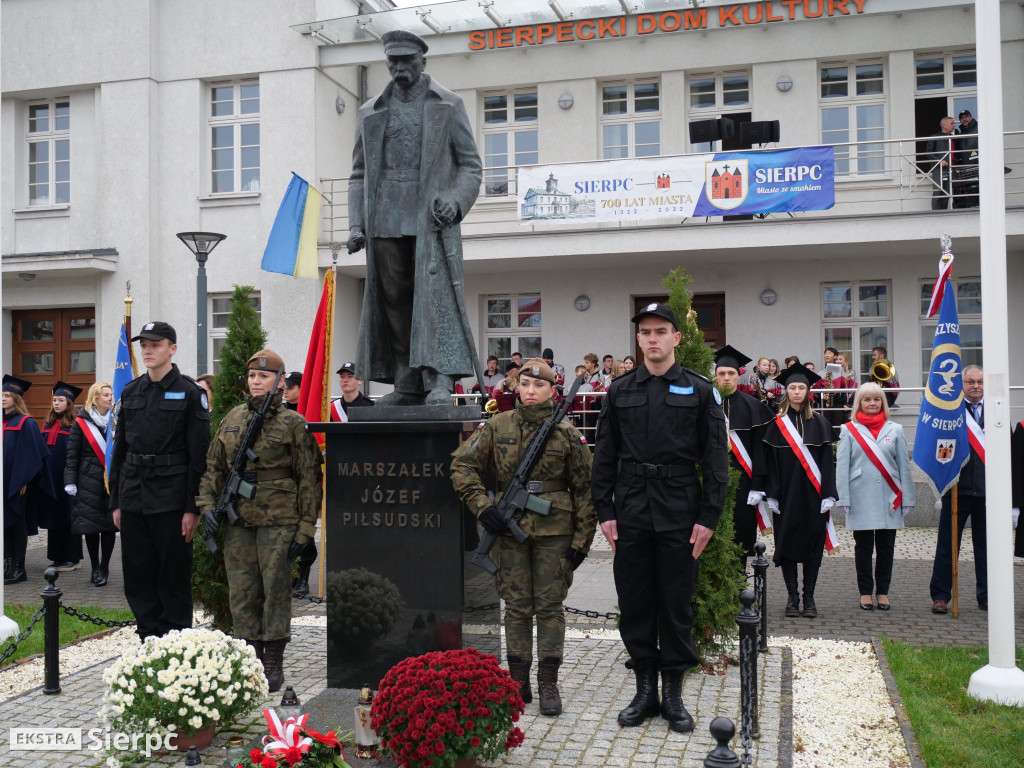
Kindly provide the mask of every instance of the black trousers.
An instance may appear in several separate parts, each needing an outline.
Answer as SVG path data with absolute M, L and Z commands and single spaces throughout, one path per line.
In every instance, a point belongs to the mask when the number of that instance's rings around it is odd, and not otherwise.
M 853 530 L 855 545 L 855 564 L 859 591 L 861 596 L 869 596 L 873 594 L 888 595 L 891 579 L 894 560 L 894 551 L 897 529 L 877 529 L 875 530 Z M 874 578 L 872 578 L 872 558 L 873 550 L 876 556 L 874 572 Z
M 14 559 L 24 563 L 26 556 L 28 535 L 24 515 L 16 523 L 11 526 L 4 529 L 4 559 Z
M 181 532 L 182 512 L 170 512 L 151 514 L 132 513 L 121 509 L 122 561 L 126 598 L 137 622 L 137 632 L 142 639 L 152 635 L 160 636 L 173 629 L 183 629 L 192 627 L 192 597 L 191 580 L 193 544 L 185 541 Z
M 298 564 L 300 575 L 304 575 L 307 580 L 311 568 L 318 556 L 318 551 L 314 540 L 311 540 L 303 549 L 298 560 Z
M 987 546 L 986 497 L 959 495 L 958 500 L 958 522 L 957 537 L 959 554 L 964 530 L 968 517 L 971 517 L 976 585 L 976 596 L 979 603 L 988 602 L 987 577 Z M 931 600 L 943 600 L 949 603 L 952 593 L 952 509 L 951 496 L 948 492 L 943 498 L 934 564 L 930 584 Z
M 78 562 L 83 558 L 81 534 L 73 533 L 70 525 L 47 529 L 47 557 L 56 564 L 67 562 Z
M 694 618 L 691 602 L 697 579 L 698 563 L 692 558 L 691 528 L 660 532 L 619 525 L 613 569 L 620 611 L 620 634 L 634 668 L 653 664 L 664 670 L 684 670 L 698 665 L 699 658 L 692 634 Z

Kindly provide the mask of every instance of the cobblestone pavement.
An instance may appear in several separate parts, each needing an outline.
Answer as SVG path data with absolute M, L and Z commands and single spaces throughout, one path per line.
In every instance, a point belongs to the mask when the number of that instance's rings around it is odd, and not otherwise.
M 623 668 L 624 653 L 610 619 L 568 615 L 569 635 L 561 678 L 566 712 L 559 718 L 539 717 L 534 702 L 521 722 L 528 737 L 524 746 L 509 754 L 501 765 L 526 765 L 537 768 L 572 766 L 698 766 L 713 746 L 707 727 L 713 717 L 724 714 L 739 722 L 739 672 L 730 666 L 724 675 L 688 674 L 683 697 L 697 721 L 692 735 L 672 734 L 658 717 L 635 729 L 619 729 L 614 715 L 629 702 L 634 690 L 632 675 Z M 759 665 L 761 739 L 754 744 L 754 766 L 789 766 L 791 734 L 788 714 L 792 696 L 786 636 L 862 639 L 886 635 L 915 644 L 987 644 L 986 617 L 974 600 L 970 542 L 966 540 L 961 562 L 961 618 L 931 615 L 928 588 L 936 529 L 909 529 L 897 535 L 897 559 L 890 597 L 894 607 L 888 614 L 859 610 L 852 558 L 852 534 L 840 530 L 841 551 L 823 562 L 818 591 L 819 619 L 782 619 L 784 600 L 777 569 L 769 568 L 769 626 L 772 648 Z M 0 703 L 0 721 L 10 727 L 65 727 L 99 728 L 98 711 L 103 693 L 102 672 L 109 660 L 62 678 L 62 695 L 44 696 L 38 688 Z M 287 679 L 305 700 L 318 694 L 326 686 L 325 605 L 308 601 L 294 601 L 296 620 L 286 658 Z M 593 553 L 578 572 L 566 604 L 604 614 L 616 611 L 610 549 L 599 535 Z M 106 589 L 91 586 L 87 561 L 79 571 L 61 574 L 58 582 L 67 605 L 125 607 L 118 546 Z M 7 730 L 0 731 L 0 764 L 14 768 L 53 768 L 73 765 L 102 766 L 104 752 L 9 752 Z M 45 540 L 34 539 L 28 553 L 29 582 L 6 589 L 6 600 L 11 603 L 38 604 L 45 558 Z M 221 765 L 228 733 L 221 733 L 204 753 L 204 765 Z M 264 732 L 261 716 L 232 727 L 253 740 Z M 1018 607 L 1024 604 L 1024 562 L 1017 560 L 1014 571 Z M 151 757 L 142 765 L 182 765 L 183 756 L 177 754 Z M 1024 629 L 1018 621 L 1017 641 L 1024 644 Z

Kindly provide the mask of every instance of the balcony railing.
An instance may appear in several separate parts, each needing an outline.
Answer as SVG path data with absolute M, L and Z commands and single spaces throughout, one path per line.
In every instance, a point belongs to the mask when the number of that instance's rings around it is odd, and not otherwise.
M 908 138 L 836 144 L 836 204 L 832 209 L 791 214 L 795 219 L 928 212 L 932 210 L 933 192 L 951 199 L 952 207 L 972 204 L 977 196 L 977 165 L 952 164 L 952 187 L 941 188 L 931 172 L 936 160 L 925 149 L 931 137 Z M 490 234 L 503 231 L 518 232 L 529 229 L 519 224 L 515 167 L 485 168 L 479 199 L 462 226 L 465 234 Z M 321 242 L 345 241 L 348 230 L 348 178 L 321 178 L 321 189 L 332 202 L 322 207 Z M 1004 156 L 1007 208 L 1024 207 L 1024 131 L 1004 132 Z M 663 220 L 627 221 L 568 226 L 590 228 L 636 226 L 656 226 L 679 221 L 677 216 Z M 690 219 L 686 226 L 703 224 L 705 219 Z M 555 169 L 561 164 L 554 163 L 543 166 Z M 775 151 L 781 147 L 748 152 Z M 541 230 L 551 225 L 540 225 Z

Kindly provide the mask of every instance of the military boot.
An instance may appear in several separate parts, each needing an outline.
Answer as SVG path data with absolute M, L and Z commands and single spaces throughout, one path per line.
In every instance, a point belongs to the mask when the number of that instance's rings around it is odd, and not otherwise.
M 532 703 L 532 692 L 530 682 L 530 673 L 531 663 L 524 661 L 519 657 L 508 656 L 509 673 L 513 680 L 520 684 L 520 693 L 524 703 Z
M 4 561 L 3 572 L 3 576 L 5 580 L 9 577 L 13 569 L 13 558 L 5 558 Z
M 647 718 L 659 714 L 660 708 L 658 696 L 658 672 L 656 666 L 651 664 L 635 668 L 636 680 L 636 694 L 629 705 L 619 713 L 617 720 L 620 725 L 628 727 L 642 725 Z
M 4 577 L 4 584 L 9 585 L 27 581 L 27 574 L 24 566 L 25 562 L 24 559 L 18 558 L 12 559 L 12 569 L 10 573 Z
M 804 578 L 803 591 L 803 611 L 802 615 L 807 618 L 815 618 L 818 614 L 815 603 L 814 594 L 820 563 L 813 563 L 805 562 L 803 566 L 803 574 Z
M 556 716 L 562 713 L 562 703 L 558 687 L 558 670 L 562 660 L 555 657 L 547 657 L 539 663 L 537 676 L 539 693 L 539 713 L 546 716 Z
M 662 718 L 668 721 L 671 730 L 681 733 L 686 733 L 692 731 L 694 727 L 694 721 L 683 704 L 681 697 L 683 670 L 662 670 L 662 693 L 661 712 Z
M 294 598 L 303 599 L 307 598 L 309 594 L 309 579 L 311 568 L 311 564 L 305 565 L 300 558 L 299 573 L 292 589 L 292 594 Z
M 287 640 L 282 639 L 264 642 L 264 668 L 268 683 L 268 690 L 272 693 L 281 689 L 284 680 L 283 665 L 283 657 Z
M 788 598 L 785 609 L 785 617 L 800 617 L 800 607 L 798 581 L 797 564 L 794 560 L 782 559 L 781 568 L 788 594 Z

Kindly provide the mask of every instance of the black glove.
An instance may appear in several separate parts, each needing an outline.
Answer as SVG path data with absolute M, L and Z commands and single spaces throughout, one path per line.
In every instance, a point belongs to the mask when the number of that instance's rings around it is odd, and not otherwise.
M 496 506 L 490 506 L 483 510 L 479 517 L 481 523 L 487 532 L 494 534 L 499 534 L 504 531 L 507 527 L 498 512 Z
M 584 552 L 578 550 L 575 548 L 571 547 L 566 550 L 566 558 L 570 561 L 573 571 L 577 570 L 579 566 L 583 563 L 587 556 Z
M 293 541 L 290 545 L 288 550 L 287 557 L 288 561 L 294 560 L 300 556 L 304 550 L 306 545 L 298 543 L 297 541 Z

